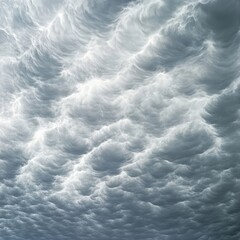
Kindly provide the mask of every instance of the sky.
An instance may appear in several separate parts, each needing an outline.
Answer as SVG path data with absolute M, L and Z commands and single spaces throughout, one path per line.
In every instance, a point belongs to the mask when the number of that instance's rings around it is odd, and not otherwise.
M 0 0 L 0 240 L 240 240 L 240 92 L 240 0 L 235 0 Z

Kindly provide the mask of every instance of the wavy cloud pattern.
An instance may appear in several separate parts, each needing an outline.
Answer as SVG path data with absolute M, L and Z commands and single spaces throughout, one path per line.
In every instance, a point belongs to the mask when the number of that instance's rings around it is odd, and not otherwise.
M 240 2 L 236 0 L 37 0 L 1 0 L 0 11 L 0 213 L 0 240 L 7 240 L 138 240 L 240 240 L 240 235 L 240 84 L 239 71 L 240 43 Z

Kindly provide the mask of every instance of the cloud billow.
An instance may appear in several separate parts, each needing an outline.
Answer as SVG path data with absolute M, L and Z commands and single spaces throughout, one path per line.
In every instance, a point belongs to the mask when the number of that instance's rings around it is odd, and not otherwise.
M 102 0 L 57 0 L 11 1 L 3 0 L 0 9 L 0 111 L 0 239 L 7 240 L 76 240 L 121 240 L 125 239 L 160 240 L 236 240 L 240 239 L 239 216 L 240 193 L 239 184 L 240 173 L 239 154 L 239 81 L 240 5 L 238 0 L 207 0 L 148 0 Z

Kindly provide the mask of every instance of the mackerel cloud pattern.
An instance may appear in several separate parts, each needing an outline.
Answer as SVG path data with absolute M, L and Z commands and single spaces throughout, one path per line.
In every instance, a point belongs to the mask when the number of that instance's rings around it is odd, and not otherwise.
M 240 59 L 240 0 L 38 0 L 0 0 L 0 7 L 0 240 L 240 240 Z

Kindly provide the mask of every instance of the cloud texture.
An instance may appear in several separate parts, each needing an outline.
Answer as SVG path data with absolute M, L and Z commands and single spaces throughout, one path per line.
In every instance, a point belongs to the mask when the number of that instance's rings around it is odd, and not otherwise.
M 239 78 L 240 34 L 240 2 L 235 0 L 51 0 L 1 0 L 0 5 L 0 207 L 0 240 L 103 240 L 240 240 L 240 235 L 240 82 Z

